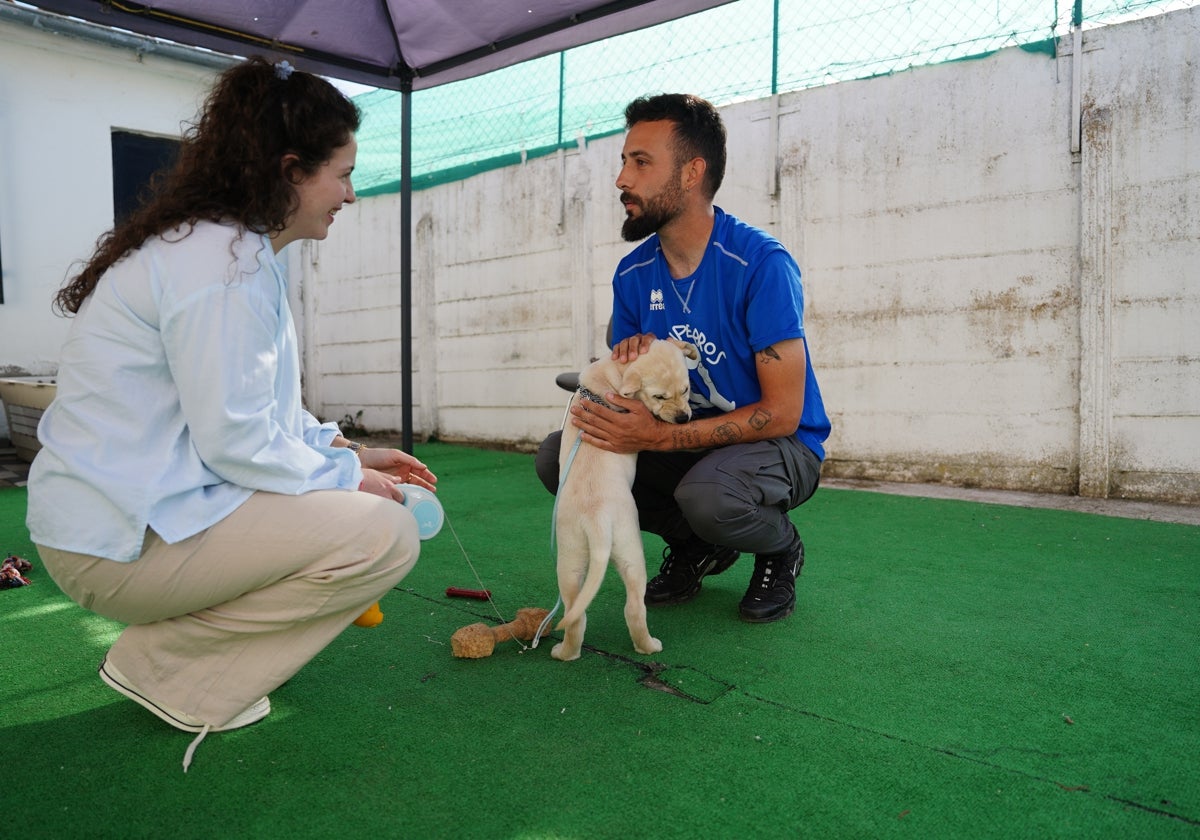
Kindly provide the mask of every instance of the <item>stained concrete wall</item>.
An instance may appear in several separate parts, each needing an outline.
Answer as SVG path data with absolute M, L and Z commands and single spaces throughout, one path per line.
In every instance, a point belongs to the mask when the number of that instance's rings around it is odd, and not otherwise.
M 1103 31 L 1083 44 L 1081 203 L 1081 346 L 1084 354 L 1080 385 L 1080 490 L 1085 495 L 1196 500 L 1200 466 L 1200 8 L 1139 24 L 1153 52 L 1142 61 L 1126 61 L 1128 42 L 1119 31 Z
M 1016 48 L 985 57 L 724 108 L 730 135 L 730 166 L 718 204 L 777 235 L 798 257 L 805 279 L 810 346 L 833 421 L 826 475 L 1200 502 L 1200 150 L 1197 139 L 1200 8 L 1063 38 L 1055 55 Z M 414 433 L 530 448 L 561 421 L 565 398 L 553 378 L 602 352 L 612 268 L 629 246 L 618 239 L 621 216 L 614 185 L 622 139 L 614 136 L 565 152 L 414 195 Z M 303 286 L 309 402 L 330 418 L 361 411 L 367 428 L 395 429 L 400 421 L 398 198 L 374 197 L 341 214 L 333 236 L 296 253 Z

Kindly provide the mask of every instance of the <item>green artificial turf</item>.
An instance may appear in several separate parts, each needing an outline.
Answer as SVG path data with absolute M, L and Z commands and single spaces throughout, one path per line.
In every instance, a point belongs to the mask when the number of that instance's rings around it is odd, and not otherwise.
M 94 670 L 121 627 L 72 605 L 36 564 L 32 586 L 0 592 L 0 762 L 8 781 L 2 832 L 11 837 L 382 838 L 1200 837 L 1200 528 L 1086 514 L 826 489 L 793 514 L 808 548 L 797 612 L 782 623 L 749 626 L 735 614 L 752 565 L 746 556 L 685 605 L 650 610 L 650 627 L 665 649 L 651 658 L 634 653 L 622 617 L 623 589 L 612 572 L 591 608 L 583 657 L 569 664 L 550 659 L 551 637 L 532 650 L 508 641 L 482 661 L 453 659 L 448 638 L 462 625 L 511 619 L 519 607 L 552 607 L 557 596 L 549 529 L 553 501 L 536 480 L 530 456 L 427 443 L 416 451 L 437 473 L 448 526 L 424 547 L 417 568 L 381 602 L 386 620 L 374 629 L 352 627 L 271 697 L 273 713 L 254 727 L 207 737 L 186 776 L 179 765 L 189 739 L 101 684 Z M 0 549 L 38 561 L 24 529 L 25 490 L 0 490 Z M 445 597 L 447 586 L 490 589 L 496 604 Z M 656 569 L 661 542 L 646 537 L 648 564 Z

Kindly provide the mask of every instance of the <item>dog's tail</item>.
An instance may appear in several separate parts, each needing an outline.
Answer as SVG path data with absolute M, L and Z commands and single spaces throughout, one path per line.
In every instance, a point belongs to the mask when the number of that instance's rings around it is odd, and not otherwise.
M 612 542 L 611 532 L 606 540 L 596 540 L 593 535 L 589 535 L 589 557 L 587 570 L 584 581 L 576 598 L 555 629 L 561 630 L 578 622 L 600 589 L 607 569 Z M 604 548 L 597 548 L 597 544 L 602 544 Z

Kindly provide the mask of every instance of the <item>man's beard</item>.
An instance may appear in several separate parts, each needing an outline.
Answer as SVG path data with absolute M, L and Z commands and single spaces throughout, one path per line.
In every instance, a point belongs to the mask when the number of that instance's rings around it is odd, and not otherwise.
M 683 192 L 677 176 L 670 181 L 670 185 L 660 194 L 643 203 L 639 202 L 641 214 L 637 216 L 628 215 L 622 225 L 621 235 L 625 241 L 634 242 L 644 239 L 657 231 L 680 215 L 683 204 Z M 627 193 L 622 193 L 621 197 L 622 203 L 633 196 Z

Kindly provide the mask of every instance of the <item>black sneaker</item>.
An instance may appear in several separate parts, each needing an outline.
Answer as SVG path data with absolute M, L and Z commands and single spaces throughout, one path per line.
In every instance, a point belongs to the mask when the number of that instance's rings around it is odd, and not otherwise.
M 754 623 L 767 623 L 787 617 L 795 610 L 795 581 L 804 563 L 804 545 L 797 535 L 787 550 L 776 554 L 756 555 L 754 572 L 748 589 L 739 606 L 739 613 L 742 620 Z
M 694 598 L 700 590 L 703 576 L 721 573 L 730 567 L 739 557 L 739 552 L 733 549 L 710 545 L 703 554 L 684 554 L 668 546 L 663 553 L 664 559 L 658 575 L 648 582 L 644 601 L 648 605 L 660 605 L 684 603 Z

